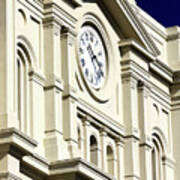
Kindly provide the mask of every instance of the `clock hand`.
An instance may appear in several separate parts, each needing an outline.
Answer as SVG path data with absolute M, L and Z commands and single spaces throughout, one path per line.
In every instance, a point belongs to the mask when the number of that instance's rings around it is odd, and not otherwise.
M 97 60 L 97 56 L 94 55 L 93 58 L 96 62 L 99 68 L 97 72 L 100 72 L 101 75 L 104 76 L 104 74 L 102 70 L 102 64 Z

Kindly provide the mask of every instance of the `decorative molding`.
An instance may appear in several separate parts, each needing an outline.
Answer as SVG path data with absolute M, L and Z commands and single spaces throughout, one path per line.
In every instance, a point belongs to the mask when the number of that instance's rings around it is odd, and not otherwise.
M 36 70 L 31 69 L 29 72 L 29 79 L 30 81 L 34 81 L 35 82 L 41 86 L 44 86 L 45 81 L 45 77 L 40 73 L 34 71 Z
M 127 179 L 135 179 L 139 180 L 140 178 L 140 176 L 135 174 L 131 174 L 133 175 L 126 175 L 124 176 L 126 180 Z
M 159 28 L 152 23 L 140 13 L 139 12 L 138 10 L 138 15 L 140 20 L 150 28 L 154 31 L 160 36 L 164 39 L 166 40 L 167 38 L 167 34 L 164 32 Z M 139 6 L 138 9 L 140 9 Z M 141 9 L 140 11 L 142 11 Z
M 133 39 L 129 39 L 125 40 L 121 40 L 119 43 L 120 50 L 121 48 L 122 50 L 126 48 L 127 50 L 127 47 L 129 51 L 135 50 L 136 51 L 141 55 L 142 55 L 146 58 L 143 59 L 147 61 L 145 62 L 150 62 L 155 61 L 156 58 L 150 53 L 141 45 L 135 40 Z
M 66 84 L 65 86 L 64 84 L 63 98 L 64 99 L 71 98 L 72 102 L 74 102 L 78 101 L 78 96 L 77 89 L 74 87 L 68 84 Z
M 64 174 L 64 172 L 69 173 L 80 174 L 77 176 L 81 177 L 82 175 L 83 179 L 89 178 L 96 179 L 111 180 L 115 180 L 115 178 L 105 172 L 101 170 L 96 166 L 92 165 L 92 164 L 87 162 L 80 158 L 75 158 L 77 159 L 73 159 L 58 161 L 51 163 L 50 164 L 50 177 L 56 175 L 56 178 L 58 174 L 59 175 Z
M 61 38 L 63 39 L 67 39 L 68 41 L 68 45 L 73 46 L 75 39 L 75 38 L 77 35 L 77 33 L 73 30 L 67 27 L 63 26 L 62 25 L 61 34 Z
M 0 151 L 3 151 L 12 152 L 18 156 L 18 158 L 22 158 L 25 155 L 31 155 L 34 151 L 35 147 L 37 147 L 38 143 L 33 139 L 29 137 L 23 133 L 14 128 L 10 128 L 8 129 L 1 129 L 0 132 Z M 7 149 L 5 149 L 1 148 L 3 147 Z
M 147 83 L 143 81 L 138 81 L 138 91 L 143 93 L 143 95 L 146 99 L 147 98 L 149 97 L 151 92 L 151 88 L 150 84 Z
M 55 89 L 59 91 L 63 91 L 63 89 L 64 89 L 62 80 L 60 78 L 53 74 L 50 74 L 46 76 L 46 78 L 44 88 L 46 90 L 50 90 L 55 88 Z
M 157 59 L 157 60 L 151 63 L 150 64 L 150 71 L 153 73 L 155 73 L 159 75 L 162 79 L 168 83 L 172 83 L 173 81 L 173 75 L 174 71 L 164 63 L 160 60 Z
M 134 143 L 135 142 L 140 140 L 139 128 L 138 130 L 136 127 L 130 127 L 128 128 L 127 126 L 126 131 L 126 135 L 124 136 L 125 140 L 128 139 L 134 139 Z
M 142 147 L 146 147 L 147 150 L 151 150 L 153 145 L 151 141 L 151 137 L 147 135 L 142 135 L 140 139 L 140 143 L 139 146 Z
M 76 7 L 82 6 L 82 1 L 80 0 L 62 0 L 68 4 L 73 8 L 78 8 Z
M 30 0 L 26 1 L 22 0 L 17 0 L 20 4 L 29 10 L 32 14 L 36 15 L 36 19 L 38 17 L 40 21 L 43 17 L 43 11 L 44 13 L 43 9 L 44 5 L 42 1 L 41 0 L 37 0 L 29 1 Z
M 137 32 L 141 34 L 142 38 L 145 42 L 147 49 L 149 49 L 149 52 L 156 56 L 157 56 L 161 53 L 160 52 L 151 38 L 146 30 L 142 24 L 139 20 L 138 16 L 136 16 L 133 10 L 127 1 L 123 1 L 121 0 L 122 4 L 123 4 L 125 9 L 126 9 L 126 11 L 136 27 L 138 31 Z
M 179 40 L 180 38 L 180 33 L 178 33 L 176 34 L 168 35 L 168 36 L 167 40 L 170 41 L 175 40 Z
M 5 180 L 5 179 L 10 180 L 23 180 L 23 179 L 14 174 L 10 172 L 0 172 L 0 179 Z
M 106 127 L 109 131 L 108 133 L 115 137 L 120 136 L 124 137 L 125 133 L 125 129 L 124 125 L 123 125 L 118 122 L 119 121 L 118 117 L 117 119 L 109 116 L 105 114 L 104 113 L 97 110 L 89 105 L 88 104 L 88 103 L 81 99 L 79 99 L 77 106 L 78 110 L 78 114 L 81 118 L 85 116 L 85 117 L 90 116 L 91 116 L 92 123 L 95 123 L 97 127 L 102 128 L 102 127 Z
M 58 5 L 57 4 L 52 2 L 49 2 L 44 4 L 44 18 L 43 22 L 45 23 L 46 22 L 50 22 L 50 20 L 54 20 L 51 22 L 55 21 L 58 25 L 63 26 L 70 27 L 68 28 L 73 29 L 75 28 L 75 24 L 77 20 L 77 19 L 73 17 L 73 16 L 63 9 Z
M 175 164 L 176 164 L 175 160 L 165 155 L 162 157 L 163 165 L 165 165 L 173 169 L 174 169 Z

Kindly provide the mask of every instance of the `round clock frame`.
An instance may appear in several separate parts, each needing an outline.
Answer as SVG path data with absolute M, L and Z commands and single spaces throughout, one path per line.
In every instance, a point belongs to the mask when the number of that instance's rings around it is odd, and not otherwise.
M 83 21 L 79 27 L 79 33 L 77 39 L 77 45 L 76 47 L 78 68 L 79 70 L 78 75 L 80 72 L 80 79 L 79 83 L 81 84 L 81 86 L 85 85 L 86 89 L 93 98 L 97 101 L 103 103 L 107 102 L 110 98 L 111 91 L 109 91 L 110 80 L 109 76 L 111 73 L 110 74 L 111 65 L 109 62 L 110 57 L 112 57 L 110 41 L 103 25 L 97 19 L 97 18 L 91 15 L 86 15 L 83 20 Z M 86 43 L 86 46 L 82 48 L 80 44 L 82 40 L 81 41 L 81 37 L 83 34 L 85 38 L 85 32 L 88 31 L 94 34 L 94 38 L 99 41 L 99 48 L 96 49 L 94 40 L 93 44 L 94 42 L 93 47 L 91 43 Z M 90 76 L 86 77 L 87 70 L 86 70 L 85 66 L 83 66 L 85 62 L 88 67 L 89 75 Z M 81 51 L 84 50 L 84 55 L 82 55 L 80 51 Z M 100 55 L 98 53 L 101 51 Z M 89 38 L 90 40 L 90 36 L 89 34 Z M 81 83 L 82 81 L 83 83 L 82 85 Z
M 102 38 L 99 32 L 96 27 L 88 24 L 86 24 L 82 26 L 79 36 L 78 42 L 78 49 L 79 65 L 80 63 L 82 73 L 87 84 L 96 90 L 100 90 L 103 86 L 105 82 L 107 70 L 107 55 L 105 46 Z

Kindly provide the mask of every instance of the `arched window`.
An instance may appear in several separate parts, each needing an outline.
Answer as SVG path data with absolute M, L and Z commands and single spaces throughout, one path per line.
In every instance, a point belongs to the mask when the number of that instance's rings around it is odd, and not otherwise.
M 31 64 L 30 59 L 30 57 L 27 50 L 22 43 L 18 43 L 17 46 L 17 59 L 16 61 L 17 73 L 16 77 L 17 81 L 17 112 L 19 123 L 19 129 L 23 132 L 27 134 L 29 134 L 29 112 L 29 95 L 30 97 L 29 90 L 29 75 L 28 75 Z
M 106 153 L 107 151 L 107 170 L 109 174 L 114 175 L 114 157 L 113 148 L 112 150 L 111 146 L 108 145 L 107 148 Z
M 98 165 L 98 146 L 97 141 L 94 135 L 91 135 L 90 138 L 90 162 L 96 165 Z
M 162 164 L 163 164 L 162 162 L 163 148 L 162 144 L 160 140 L 157 136 L 153 136 L 153 141 L 152 139 L 153 144 L 152 153 L 151 152 L 152 158 L 152 180 L 163 180 L 163 168 Z
M 78 147 L 80 151 L 81 149 L 81 134 L 80 127 L 77 128 L 78 138 Z

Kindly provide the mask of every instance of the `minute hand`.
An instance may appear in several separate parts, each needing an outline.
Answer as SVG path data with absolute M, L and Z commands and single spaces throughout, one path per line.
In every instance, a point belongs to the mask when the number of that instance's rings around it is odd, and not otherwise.
M 93 58 L 96 62 L 99 68 L 100 75 L 104 76 L 104 74 L 102 70 L 102 66 L 100 62 L 98 61 L 96 56 L 94 54 Z

